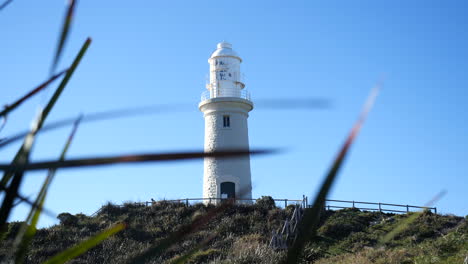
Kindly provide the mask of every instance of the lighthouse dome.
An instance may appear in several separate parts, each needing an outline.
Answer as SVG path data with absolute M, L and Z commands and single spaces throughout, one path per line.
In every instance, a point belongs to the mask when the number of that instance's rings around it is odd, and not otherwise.
M 217 44 L 217 48 L 212 54 L 209 59 L 217 57 L 233 57 L 239 59 L 241 62 L 242 60 L 239 56 L 232 48 L 232 44 L 223 41 Z

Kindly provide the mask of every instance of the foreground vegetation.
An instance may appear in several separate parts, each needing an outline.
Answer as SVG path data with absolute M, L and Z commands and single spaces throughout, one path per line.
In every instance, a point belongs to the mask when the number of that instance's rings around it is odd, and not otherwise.
M 178 161 L 208 158 L 220 158 L 272 153 L 272 150 L 232 149 L 212 152 L 198 151 L 158 153 L 67 159 L 66 155 L 79 124 L 83 122 L 103 120 L 146 112 L 150 108 L 122 109 L 46 123 L 46 120 L 91 44 L 92 39 L 88 37 L 68 68 L 56 73 L 57 67 L 68 38 L 75 11 L 76 0 L 69 0 L 56 50 L 47 80 L 0 110 L 0 131 L 12 118 L 8 118 L 14 110 L 57 80 L 62 80 L 46 104 L 40 108 L 30 130 L 0 138 L 0 148 L 21 140 L 22 144 L 11 163 L 1 164 L 0 195 L 3 199 L 0 208 L 0 261 L 11 263 L 34 263 L 46 260 L 46 264 L 61 264 L 80 257 L 76 262 L 91 263 L 125 263 L 171 262 L 176 263 L 221 261 L 246 263 L 265 262 L 298 263 L 308 243 L 315 239 L 326 197 L 334 182 L 338 173 L 374 102 L 379 90 L 379 85 L 372 90 L 358 118 L 324 177 L 320 188 L 298 226 L 300 231 L 286 253 L 274 251 L 266 246 L 269 231 L 278 228 L 288 210 L 270 213 L 275 209 L 262 203 L 254 207 L 239 206 L 232 208 L 228 202 L 217 208 L 209 208 L 199 205 L 192 208 L 177 207 L 176 212 L 169 210 L 173 205 L 166 204 L 149 209 L 128 205 L 123 208 L 108 204 L 97 217 L 65 214 L 59 215 L 61 225 L 37 231 L 36 226 L 42 213 L 50 212 L 45 205 L 47 194 L 57 170 L 63 168 L 76 168 L 121 163 Z M 42 162 L 30 162 L 31 154 L 38 134 L 72 124 L 73 128 L 63 147 L 59 158 Z M 47 175 L 35 199 L 31 200 L 19 191 L 30 170 L 47 170 Z M 24 222 L 8 223 L 12 211 L 19 203 L 30 205 L 30 210 Z M 0 5 L 0 11 L 11 2 Z M 316 108 L 314 103 L 306 107 Z M 233 232 L 232 227 L 242 230 Z M 280 218 L 269 214 L 280 214 Z M 275 104 L 276 109 L 283 104 Z
M 12 112 L 35 95 L 46 89 L 56 80 L 61 80 L 51 97 L 41 108 L 30 130 L 0 137 L 0 148 L 21 140 L 22 144 L 11 163 L 1 164 L 0 195 L 2 202 L 0 208 L 0 262 L 61 264 L 69 261 L 75 263 L 289 263 L 311 262 L 332 263 L 448 263 L 461 262 L 467 254 L 466 231 L 466 219 L 450 216 L 441 216 L 428 213 L 409 216 L 397 216 L 346 210 L 338 212 L 323 212 L 326 198 L 377 96 L 380 85 L 372 90 L 360 114 L 327 171 L 320 187 L 298 227 L 301 231 L 287 252 L 268 248 L 271 231 L 280 228 L 284 219 L 292 213 L 293 208 L 279 209 L 268 199 L 263 199 L 254 206 L 232 206 L 225 204 L 218 207 L 200 205 L 188 206 L 183 204 L 159 203 L 148 208 L 129 203 L 122 207 L 108 204 L 95 216 L 59 214 L 60 224 L 49 228 L 36 230 L 36 226 L 42 213 L 50 213 L 45 204 L 47 193 L 58 169 L 98 166 L 120 163 L 181 161 L 194 159 L 230 157 L 272 153 L 272 150 L 234 149 L 210 152 L 200 151 L 157 153 L 130 155 L 114 155 L 107 157 L 89 157 L 81 159 L 67 159 L 66 154 L 80 122 L 100 121 L 148 112 L 161 113 L 161 107 L 140 107 L 133 109 L 120 109 L 61 120 L 51 123 L 46 120 L 91 44 L 91 37 L 86 39 L 69 67 L 57 72 L 57 68 L 65 46 L 75 15 L 76 0 L 69 0 L 49 74 L 45 81 L 0 110 L 0 132 L 10 119 Z M 55 129 L 73 125 L 73 129 L 63 147 L 59 158 L 42 162 L 29 162 L 37 134 Z M 34 201 L 23 195 L 20 191 L 28 173 L 33 170 L 47 171 L 47 175 Z M 12 211 L 20 203 L 30 205 L 30 210 L 24 222 L 7 223 Z M 0 5 L 0 12 L 13 1 L 9 0 Z M 284 104 L 275 104 L 276 110 Z M 305 107 L 315 109 L 316 104 Z
M 449 215 L 440 215 L 424 212 L 407 228 L 387 243 L 380 243 L 379 239 L 406 219 L 408 215 L 383 214 L 376 212 L 364 212 L 354 209 L 345 209 L 338 211 L 327 211 L 323 213 L 318 233 L 318 238 L 307 244 L 300 260 L 305 263 L 462 263 L 468 254 L 468 230 L 467 219 Z M 133 256 L 140 254 L 151 245 L 159 242 L 185 225 L 202 216 L 213 207 L 200 204 L 188 206 L 179 203 L 159 202 L 150 207 L 141 206 L 130 203 L 120 206 L 108 204 L 102 207 L 98 214 L 92 217 L 81 214 L 74 215 L 63 213 L 59 215 L 60 224 L 47 228 L 37 230 L 26 259 L 26 263 L 40 263 L 71 246 L 118 222 L 127 223 L 127 228 L 108 239 L 70 263 L 124 263 Z M 281 227 L 282 223 L 293 210 L 292 206 L 285 209 L 277 208 L 267 199 L 251 206 L 241 205 L 232 206 L 201 228 L 152 259 L 152 263 L 176 263 L 183 256 L 190 258 L 188 263 L 277 263 L 284 257 L 285 251 L 271 249 L 268 245 L 272 231 Z M 5 262 L 10 258 L 12 244 L 21 223 L 15 222 L 9 224 L 6 239 L 0 242 L 0 261 Z

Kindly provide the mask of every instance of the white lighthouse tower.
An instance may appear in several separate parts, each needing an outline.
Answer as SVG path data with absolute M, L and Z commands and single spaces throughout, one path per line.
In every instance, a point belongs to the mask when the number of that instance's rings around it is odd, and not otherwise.
M 206 152 L 237 149 L 248 150 L 249 146 L 247 118 L 249 113 L 253 108 L 248 91 L 244 90 L 245 85 L 241 81 L 240 64 L 242 60 L 232 48 L 231 43 L 221 42 L 208 60 L 210 67 L 210 79 L 206 87 L 208 91 L 203 92 L 199 108 L 203 112 L 205 121 L 205 139 L 204 148 Z M 250 156 L 242 156 L 233 158 L 205 158 L 204 163 L 203 198 L 224 198 L 251 199 L 251 183 Z M 212 199 L 211 203 L 218 203 L 219 199 Z M 249 203 L 251 201 L 243 201 L 238 202 Z

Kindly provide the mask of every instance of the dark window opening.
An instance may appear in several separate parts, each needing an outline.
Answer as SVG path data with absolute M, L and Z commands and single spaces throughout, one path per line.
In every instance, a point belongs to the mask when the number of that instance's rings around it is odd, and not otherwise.
M 229 115 L 225 115 L 224 117 L 223 115 L 223 127 L 230 127 L 230 117 Z
M 235 198 L 235 183 L 231 182 L 222 182 L 220 186 L 221 190 L 221 198 L 227 199 L 231 198 Z

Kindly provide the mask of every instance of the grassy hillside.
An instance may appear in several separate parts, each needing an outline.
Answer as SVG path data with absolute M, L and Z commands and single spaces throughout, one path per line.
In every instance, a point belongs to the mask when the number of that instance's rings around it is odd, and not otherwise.
M 468 227 L 466 219 L 461 217 L 437 215 L 425 212 L 412 224 L 388 243 L 382 244 L 377 241 L 409 216 L 407 215 L 394 215 L 375 212 L 362 212 L 351 209 L 324 212 L 318 238 L 314 243 L 307 245 L 303 258 L 304 263 L 374 263 L 462 263 L 468 253 Z M 184 225 L 203 215 L 212 207 L 199 204 L 190 206 L 165 202 L 160 202 L 150 207 L 142 207 L 129 203 L 122 207 L 106 204 L 94 218 L 81 214 L 73 215 L 64 213 L 59 216 L 61 224 L 38 230 L 28 254 L 27 263 L 40 263 L 57 253 L 117 222 L 124 222 L 128 224 L 127 228 L 70 263 L 121 263 L 161 240 Z M 184 239 L 155 259 L 152 263 L 170 263 L 196 247 L 202 245 L 191 258 L 189 263 L 277 263 L 283 255 L 283 251 L 269 248 L 268 243 L 271 237 L 271 231 L 279 228 L 288 215 L 292 213 L 293 207 L 282 209 L 276 208 L 269 202 L 249 206 L 235 205 L 195 233 Z M 7 239 L 0 242 L 0 260 L 6 261 L 20 223 L 14 222 L 9 224 Z M 204 246 L 203 242 L 208 238 L 212 238 Z

